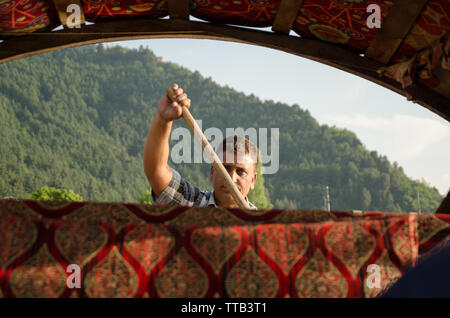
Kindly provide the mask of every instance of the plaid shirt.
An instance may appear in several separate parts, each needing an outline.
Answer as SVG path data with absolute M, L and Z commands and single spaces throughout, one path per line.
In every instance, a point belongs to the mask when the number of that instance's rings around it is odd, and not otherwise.
M 214 191 L 202 191 L 198 188 L 193 186 L 188 182 L 182 179 L 180 175 L 176 170 L 172 168 L 172 178 L 168 186 L 163 190 L 159 196 L 156 196 L 152 189 L 152 197 L 155 204 L 166 204 L 190 206 L 211 207 L 217 207 L 214 197 Z M 249 202 L 247 197 L 244 197 L 252 210 L 257 210 L 256 206 Z

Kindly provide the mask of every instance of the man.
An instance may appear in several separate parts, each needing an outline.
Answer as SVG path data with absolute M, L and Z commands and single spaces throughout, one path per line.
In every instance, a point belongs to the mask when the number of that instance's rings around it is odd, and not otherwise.
M 225 180 L 210 166 L 210 179 L 213 185 L 213 191 L 202 191 L 181 178 L 179 173 L 168 166 L 169 150 L 169 140 L 173 121 L 179 119 L 182 115 L 182 107 L 190 107 L 191 101 L 177 84 L 173 84 L 172 89 L 174 93 L 173 98 L 174 102 L 170 102 L 166 94 L 161 98 L 156 115 L 147 138 L 144 150 L 144 170 L 151 186 L 154 203 L 159 204 L 174 204 L 191 206 L 195 205 L 203 207 L 210 206 L 219 206 L 227 208 L 238 208 L 237 204 L 225 185 Z M 251 208 L 256 210 L 255 206 L 247 199 L 248 192 L 254 188 L 257 177 L 256 170 L 258 159 L 256 146 L 244 137 L 233 136 L 225 139 L 216 151 L 225 168 Z

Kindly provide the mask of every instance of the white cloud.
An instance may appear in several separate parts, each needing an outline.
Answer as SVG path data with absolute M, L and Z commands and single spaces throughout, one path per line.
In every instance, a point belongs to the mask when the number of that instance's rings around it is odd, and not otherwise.
M 185 50 L 183 51 L 185 56 L 187 56 L 191 58 L 198 58 L 198 57 L 195 52 L 193 48 L 188 47 L 183 49 Z
M 438 189 L 442 194 L 447 193 L 450 183 L 450 168 L 448 164 L 450 160 L 450 126 L 441 120 L 401 114 L 395 115 L 389 118 L 380 116 L 372 117 L 360 114 L 350 115 L 331 115 L 326 118 L 327 124 L 335 125 L 355 132 L 358 137 L 369 150 L 376 150 L 379 154 L 386 155 L 391 162 L 396 161 L 402 166 L 407 174 L 415 179 L 425 179 Z
M 438 179 L 437 177 L 436 186 L 439 190 L 440 190 L 441 194 L 446 195 L 450 190 L 450 173 L 449 173 L 441 175 Z
M 339 103 L 356 103 L 356 101 L 362 98 L 367 95 L 366 93 L 368 89 L 368 84 L 366 81 L 349 74 L 344 74 L 348 76 L 343 78 L 344 85 L 339 85 L 335 87 L 339 92 Z
M 424 118 L 408 115 L 396 115 L 391 118 L 377 117 L 371 118 L 365 115 L 358 114 L 352 115 L 337 115 L 328 117 L 328 121 L 338 126 L 343 126 L 351 130 L 354 129 L 359 131 L 364 130 L 362 136 L 369 134 L 372 136 L 367 141 L 369 147 L 374 142 L 382 147 L 380 150 L 384 149 L 399 159 L 403 159 L 408 157 L 421 155 L 425 151 L 432 145 L 448 141 L 450 147 L 450 126 L 446 125 L 435 119 Z

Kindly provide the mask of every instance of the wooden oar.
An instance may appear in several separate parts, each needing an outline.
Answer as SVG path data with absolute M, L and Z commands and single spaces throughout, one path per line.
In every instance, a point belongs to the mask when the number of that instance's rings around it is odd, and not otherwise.
M 198 126 L 193 117 L 189 111 L 186 107 L 182 107 L 182 116 L 192 134 L 197 141 L 202 147 L 202 149 L 210 159 L 212 161 L 212 165 L 216 172 L 225 180 L 225 184 L 227 188 L 230 192 L 233 197 L 235 201 L 241 209 L 250 209 L 250 207 L 240 191 L 238 189 L 215 152 L 201 130 Z M 174 93 L 170 86 L 166 91 L 168 99 L 172 102 L 174 101 L 173 97 Z

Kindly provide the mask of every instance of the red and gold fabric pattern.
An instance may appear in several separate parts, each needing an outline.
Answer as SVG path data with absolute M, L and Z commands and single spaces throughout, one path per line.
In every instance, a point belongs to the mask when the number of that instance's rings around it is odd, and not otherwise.
M 356 216 L 345 212 L 298 211 L 269 210 L 252 214 L 236 209 L 176 207 L 154 206 L 125 203 L 100 203 L 90 202 L 62 203 L 4 199 L 0 203 L 0 240 L 3 246 L 0 252 L 0 294 L 4 297 L 376 297 L 414 264 L 419 256 L 445 244 L 450 236 L 450 215 L 432 215 L 368 212 Z M 77 264 L 81 269 L 81 288 L 70 289 L 65 283 L 69 275 L 66 270 L 70 264 Z M 370 274 L 367 269 L 370 264 L 377 264 L 381 269 L 381 289 L 372 289 L 366 282 Z
M 359 53 L 364 53 L 370 43 L 375 35 L 378 29 L 374 28 L 370 29 L 367 25 L 367 19 L 371 13 L 367 11 L 367 7 L 372 4 L 376 4 L 380 7 L 382 19 L 386 17 L 393 5 L 394 1 L 366 0 L 341 1 L 331 0 L 321 0 L 317 1 L 309 0 L 305 0 L 295 21 L 292 29 L 297 33 L 303 37 L 314 38 L 335 44 L 343 45 Z
M 199 19 L 212 22 L 257 27 L 267 27 L 272 25 L 279 7 L 281 0 L 193 0 L 191 3 L 191 15 Z
M 144 16 L 150 18 L 160 18 L 168 15 L 168 0 L 104 0 L 100 1 L 96 0 L 82 0 L 83 11 L 87 21 L 92 22 L 114 18 L 122 18 L 140 16 Z
M 450 69 L 450 33 L 445 34 L 430 46 L 423 50 L 407 61 L 381 68 L 378 70 L 379 74 L 392 78 L 401 84 L 409 100 L 414 100 L 415 96 L 415 82 L 419 82 L 433 89 L 446 97 L 450 98 L 450 93 L 448 90 L 448 80 Z
M 445 33 L 450 33 L 450 2 L 447 0 L 431 0 L 426 4 L 425 8 L 420 15 L 417 21 L 394 56 L 391 62 L 392 64 L 408 60 L 421 50 L 431 45 Z
M 0 38 L 5 38 L 9 36 L 24 32 L 49 31 L 61 24 L 60 23 L 54 4 L 51 0 L 0 0 Z

